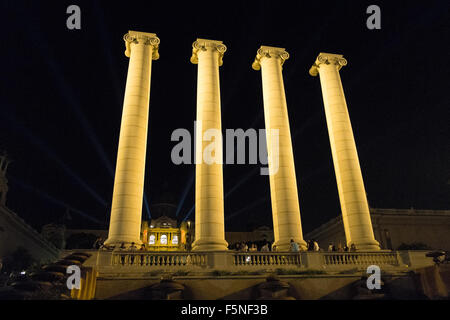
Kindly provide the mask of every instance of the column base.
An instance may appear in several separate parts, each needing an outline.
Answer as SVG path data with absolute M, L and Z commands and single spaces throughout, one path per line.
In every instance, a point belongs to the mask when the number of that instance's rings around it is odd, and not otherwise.
M 192 251 L 227 251 L 228 249 L 228 244 L 225 240 L 215 239 L 198 239 L 193 242 L 192 247 Z
M 276 245 L 276 251 L 290 251 L 290 239 L 286 240 L 281 240 L 275 241 L 272 245 L 272 249 L 274 245 L 275 247 Z M 303 240 L 295 240 L 294 238 L 294 240 L 299 246 L 299 250 L 302 251 L 307 251 L 307 245 L 305 241 Z
M 365 240 L 355 240 L 348 243 L 348 247 L 351 248 L 351 246 L 353 243 L 356 247 L 356 251 L 379 251 L 381 250 L 379 242 L 375 240 L 369 240 L 363 239 Z

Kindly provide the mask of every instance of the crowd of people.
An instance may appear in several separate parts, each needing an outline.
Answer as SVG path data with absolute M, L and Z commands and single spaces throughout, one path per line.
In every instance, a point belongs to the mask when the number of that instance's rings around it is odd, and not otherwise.
M 320 247 L 317 240 L 306 240 L 306 251 L 321 251 Z M 292 239 L 290 241 L 290 251 L 294 252 L 303 251 L 301 246 L 296 242 Z
M 351 244 L 350 248 L 346 245 L 342 246 L 343 245 L 341 243 L 339 243 L 337 248 L 332 242 L 330 242 L 327 250 L 329 252 L 351 252 L 356 251 L 356 247 L 355 244 Z
M 247 252 L 257 251 L 262 252 L 271 252 L 278 251 L 274 244 L 265 240 L 263 241 L 258 241 L 250 242 L 252 241 L 234 243 L 234 244 L 229 246 L 229 250 L 233 250 Z M 346 245 L 342 246 L 340 242 L 337 247 L 333 243 L 329 243 L 327 250 L 329 252 L 341 252 L 356 251 L 356 247 L 353 243 L 350 248 Z M 314 252 L 324 251 L 324 249 L 320 248 L 319 244 L 317 240 L 306 240 L 306 251 L 316 251 Z M 295 252 L 304 251 L 300 245 L 291 238 L 289 251 Z
M 138 245 L 134 242 L 133 242 L 128 246 L 127 247 L 123 241 L 119 247 L 118 245 L 118 249 L 123 251 L 127 250 L 128 251 L 142 251 L 146 250 L 146 245 L 143 243 L 139 245 Z M 95 249 L 112 250 L 116 248 L 116 246 L 114 245 L 108 245 L 104 244 L 105 239 L 100 238 L 94 243 L 93 248 Z
M 273 252 L 278 251 L 274 244 L 266 240 L 260 241 L 248 241 L 238 242 L 228 246 L 229 249 L 232 250 L 246 252 Z M 349 247 L 340 243 L 337 246 L 331 242 L 330 242 L 327 249 L 328 252 L 349 252 L 356 251 L 355 245 L 353 244 Z M 306 251 L 324 251 L 319 245 L 317 240 L 306 240 Z M 138 246 L 133 242 L 130 247 L 125 247 L 125 244 L 123 242 L 119 247 L 119 249 L 123 250 L 142 251 L 146 249 L 145 243 Z M 114 249 L 114 246 L 108 246 L 104 245 L 104 239 L 99 238 L 95 243 L 93 247 L 96 249 Z M 289 251 L 295 252 L 304 251 L 300 245 L 292 239 L 290 241 L 290 247 Z
M 271 247 L 272 247 L 271 243 L 265 240 L 261 240 L 263 241 L 256 241 L 238 242 L 228 246 L 230 250 L 243 251 L 256 251 L 267 252 L 271 251 Z
M 353 243 L 350 247 L 350 248 L 346 245 L 342 246 L 340 242 L 337 247 L 334 243 L 330 242 L 327 249 L 328 252 L 343 252 L 356 251 L 356 247 Z M 319 245 L 317 241 L 318 240 L 308 240 L 306 241 L 307 245 L 307 250 L 310 251 L 324 251 Z M 293 245 L 292 243 L 295 241 L 291 240 L 291 249 Z M 292 250 L 290 251 L 296 251 L 294 250 L 290 249 Z

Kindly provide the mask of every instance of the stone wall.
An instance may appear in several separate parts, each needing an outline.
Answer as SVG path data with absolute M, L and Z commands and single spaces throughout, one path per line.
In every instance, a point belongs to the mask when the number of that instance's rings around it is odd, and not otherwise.
M 375 264 L 380 266 L 382 275 L 390 278 L 390 292 L 400 298 L 420 298 L 413 275 L 415 270 L 433 265 L 431 258 L 427 258 L 424 251 L 380 252 L 337 253 L 311 252 L 291 253 L 287 252 L 267 253 L 213 252 L 197 252 L 191 257 L 192 253 L 141 253 L 134 251 L 112 251 L 99 250 L 84 265 L 97 267 L 98 273 L 95 299 L 147 299 L 151 296 L 150 287 L 159 283 L 163 277 L 175 280 L 186 288 L 184 293 L 185 299 L 257 299 L 257 286 L 265 282 L 268 276 L 274 275 L 289 284 L 289 296 L 298 299 L 349 299 L 356 295 L 355 283 L 367 274 L 367 266 Z M 242 260 L 242 256 L 251 258 Z
M 266 282 L 267 275 L 259 275 L 257 276 L 234 276 L 212 277 L 181 276 L 171 278 L 175 281 L 185 286 L 182 299 L 193 300 L 253 300 L 258 298 L 258 286 Z M 277 276 L 278 279 L 289 285 L 288 295 L 298 300 L 312 300 L 327 299 L 332 300 L 353 299 L 357 294 L 355 287 L 361 280 L 361 274 L 353 274 L 351 275 L 295 275 Z M 116 277 L 112 278 L 100 276 L 97 280 L 97 285 L 95 299 L 151 299 L 150 287 L 160 282 L 159 277 L 151 277 L 144 279 L 120 278 Z M 386 284 L 389 288 L 389 295 L 391 299 L 417 299 L 423 296 L 417 287 L 415 279 L 409 275 L 394 276 Z
M 42 263 L 52 261 L 59 257 L 60 252 L 54 245 L 47 241 L 35 230 L 30 226 L 16 214 L 4 206 L 0 206 L 0 258 L 3 258 L 16 250 L 20 246 L 26 248 L 34 258 Z
M 423 243 L 434 249 L 450 250 L 450 215 L 450 210 L 424 210 L 408 209 L 404 210 L 400 209 L 377 209 L 371 208 L 371 218 L 376 240 L 380 242 L 382 249 L 390 249 L 395 250 L 402 244 L 406 244 Z M 344 246 L 346 243 L 344 229 L 341 216 L 338 216 L 327 223 L 306 234 L 304 239 L 316 239 L 321 247 L 326 250 L 330 242 L 337 246 L 340 242 Z

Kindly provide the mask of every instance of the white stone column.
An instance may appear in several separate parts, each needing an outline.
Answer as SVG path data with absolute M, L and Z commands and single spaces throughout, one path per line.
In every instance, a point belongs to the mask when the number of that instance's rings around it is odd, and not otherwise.
M 380 250 L 379 243 L 375 240 L 371 220 L 369 209 L 352 128 L 341 81 L 339 71 L 347 62 L 342 55 L 324 53 L 320 53 L 309 72 L 313 77 L 320 73 L 320 79 L 331 147 L 342 213 L 344 227 L 348 246 L 354 244 L 359 251 Z
M 156 34 L 130 31 L 124 37 L 126 48 L 125 55 L 130 58 L 124 100 L 115 176 L 109 232 L 108 238 L 105 243 L 111 245 L 118 245 L 122 243 L 128 245 L 132 242 L 137 244 L 141 243 L 140 236 L 145 167 L 147 138 L 150 89 L 151 72 L 152 60 L 157 60 L 159 56 L 158 50 L 160 41 Z
M 290 247 L 290 240 L 292 239 L 299 244 L 302 249 L 306 251 L 306 243 L 303 238 L 294 161 L 286 99 L 282 73 L 282 64 L 289 58 L 289 54 L 282 48 L 261 46 L 252 67 L 256 70 L 261 70 L 263 89 L 264 110 L 266 130 L 271 198 L 275 244 L 278 251 L 288 251 Z M 271 133 L 274 129 L 278 130 L 279 135 L 278 148 L 272 141 Z M 274 164 L 278 157 L 278 165 Z
M 214 251 L 227 250 L 228 245 L 225 240 L 224 219 L 223 177 L 222 166 L 222 157 L 221 112 L 219 74 L 219 68 L 222 64 L 223 55 L 227 47 L 220 41 L 198 39 L 193 44 L 193 52 L 190 61 L 194 64 L 198 64 L 197 97 L 196 159 L 195 229 L 195 240 L 192 246 L 193 251 Z M 217 157 L 220 161 L 207 164 L 203 156 L 206 148 L 212 141 L 203 141 L 204 133 L 210 129 L 218 131 L 220 135 L 215 137 Z

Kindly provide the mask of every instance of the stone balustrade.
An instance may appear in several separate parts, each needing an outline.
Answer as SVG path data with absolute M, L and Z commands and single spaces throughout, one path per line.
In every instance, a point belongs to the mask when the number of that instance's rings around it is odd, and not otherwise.
M 387 265 L 398 266 L 399 262 L 397 254 L 394 252 L 326 252 L 322 253 L 323 258 L 323 263 L 326 267 L 333 266 L 354 266 L 377 265 Z
M 131 266 L 154 267 L 170 267 L 193 266 L 205 266 L 207 262 L 207 255 L 204 253 L 171 252 L 140 252 L 125 251 L 121 252 L 112 252 L 111 263 L 114 266 Z
M 292 252 L 244 252 L 234 253 L 233 251 L 233 265 L 236 266 L 284 266 L 288 265 L 293 266 L 302 266 L 302 261 L 301 254 Z
M 415 268 L 429 265 L 433 265 L 432 259 L 426 258 L 424 252 L 403 252 L 393 251 L 385 252 L 381 251 L 363 252 L 312 252 L 308 251 L 294 252 L 239 252 L 235 251 L 199 252 L 181 252 L 127 251 L 115 251 L 99 250 L 96 265 L 101 268 L 105 267 L 110 270 L 127 267 L 142 271 L 150 269 L 179 270 L 180 267 L 190 271 L 205 269 L 233 270 L 248 269 L 263 269 L 267 270 L 283 268 L 287 269 L 298 268 L 330 271 L 348 269 L 361 269 L 371 265 L 395 269 L 409 267 Z

